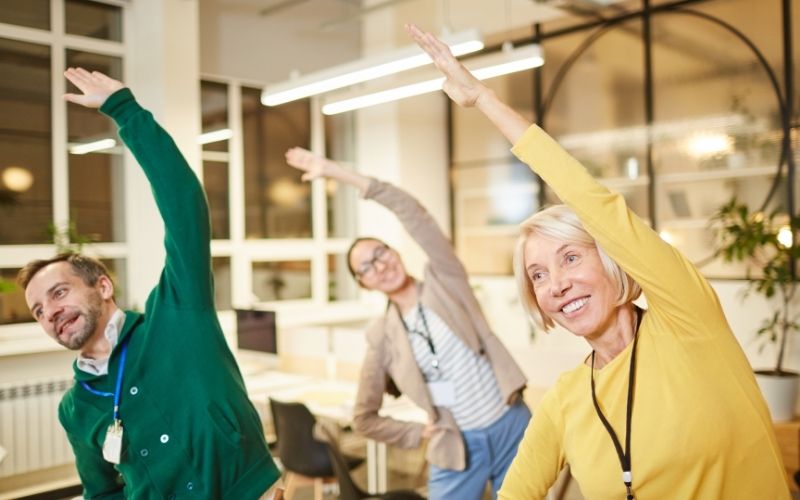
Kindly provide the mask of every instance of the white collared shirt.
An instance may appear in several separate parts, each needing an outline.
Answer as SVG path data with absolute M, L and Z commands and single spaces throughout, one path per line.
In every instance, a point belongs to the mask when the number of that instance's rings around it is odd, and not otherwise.
M 121 309 L 117 308 L 111 317 L 105 329 L 104 334 L 110 345 L 109 355 L 101 359 L 94 359 L 86 357 L 79 353 L 77 359 L 77 367 L 84 372 L 94 375 L 106 375 L 108 372 L 108 363 L 110 354 L 118 343 L 119 335 L 122 329 L 125 319 L 125 314 Z

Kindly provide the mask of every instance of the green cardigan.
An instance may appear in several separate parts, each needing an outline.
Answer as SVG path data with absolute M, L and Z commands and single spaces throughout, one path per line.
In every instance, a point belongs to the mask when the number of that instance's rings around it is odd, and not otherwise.
M 122 139 L 139 162 L 150 183 L 165 226 L 166 262 L 159 281 L 147 300 L 144 315 L 128 311 L 118 344 L 111 353 L 108 376 L 93 376 L 74 367 L 76 384 L 66 393 L 59 407 L 59 418 L 71 442 L 86 498 L 118 498 L 159 499 L 192 497 L 206 499 L 258 499 L 279 477 L 279 472 L 268 451 L 257 412 L 249 400 L 241 374 L 223 336 L 215 311 L 209 247 L 210 234 L 208 208 L 201 185 L 174 143 L 149 112 L 140 107 L 127 87 L 112 94 L 100 109 L 118 124 Z M 103 460 L 101 451 L 107 428 L 112 422 L 113 398 L 94 395 L 79 384 L 85 382 L 98 391 L 114 392 L 123 341 L 128 343 L 121 394 L 120 415 L 124 429 L 122 463 L 116 466 Z

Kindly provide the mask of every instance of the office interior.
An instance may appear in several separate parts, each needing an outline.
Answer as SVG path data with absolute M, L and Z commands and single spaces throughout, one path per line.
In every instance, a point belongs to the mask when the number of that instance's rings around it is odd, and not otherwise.
M 147 182 L 107 118 L 61 100 L 69 87 L 61 72 L 70 65 L 97 69 L 124 81 L 170 133 L 203 183 L 211 209 L 213 270 L 220 321 L 246 379 L 257 385 L 271 372 L 302 377 L 345 410 L 365 351 L 364 327 L 385 311 L 385 297 L 358 289 L 344 258 L 354 236 L 378 236 L 399 251 L 412 274 L 419 277 L 426 257 L 387 210 L 359 199 L 353 189 L 323 180 L 306 183 L 283 161 L 286 149 L 299 145 L 414 193 L 450 237 L 492 327 L 529 377 L 526 399 L 532 408 L 561 373 L 579 364 L 590 351 L 585 342 L 560 329 L 545 332 L 526 318 L 519 301 L 510 262 L 519 222 L 556 198 L 509 151 L 509 143 L 475 110 L 457 108 L 440 90 L 333 115 L 322 113 L 326 103 L 431 77 L 429 66 L 274 106 L 261 104 L 262 89 L 364 60 L 390 55 L 411 45 L 402 23 L 413 22 L 437 34 L 478 30 L 485 48 L 463 59 L 476 65 L 515 46 L 538 43 L 544 65 L 486 80 L 490 87 L 526 117 L 542 125 L 595 175 L 624 195 L 632 209 L 699 266 L 715 288 L 733 330 L 755 370 L 773 366 L 777 345 L 755 334 L 776 305 L 758 293 L 742 296 L 750 283 L 745 265 L 727 263 L 717 256 L 709 217 L 734 195 L 754 208 L 796 212 L 800 62 L 800 3 L 789 0 L 6 0 L 0 3 L 0 347 L 0 498 L 13 498 L 76 483 L 68 445 L 62 441 L 54 406 L 71 381 L 73 355 L 56 344 L 32 321 L 21 290 L 13 284 L 17 271 L 31 259 L 51 257 L 59 249 L 76 248 L 101 258 L 114 273 L 119 304 L 140 311 L 164 264 L 163 228 Z M 274 311 L 275 345 L 238 349 L 242 311 Z M 419 457 L 375 449 L 387 455 L 388 481 L 421 486 Z M 791 334 L 784 366 L 800 371 L 800 340 Z M 267 389 L 253 397 L 268 427 Z M 79 147 L 104 140 L 106 146 L 87 152 Z

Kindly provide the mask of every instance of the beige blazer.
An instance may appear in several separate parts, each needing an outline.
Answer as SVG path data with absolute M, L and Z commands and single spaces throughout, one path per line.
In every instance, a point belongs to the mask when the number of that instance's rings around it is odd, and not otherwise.
M 466 464 L 465 447 L 461 433 L 451 413 L 443 407 L 434 407 L 430 393 L 412 351 L 410 343 L 396 307 L 389 307 L 385 315 L 369 326 L 366 335 L 368 345 L 361 371 L 353 422 L 356 431 L 373 439 L 404 448 L 419 447 L 424 424 L 396 420 L 378 414 L 386 387 L 386 375 L 390 376 L 399 390 L 425 411 L 441 429 L 432 436 L 428 444 L 426 458 L 428 462 L 442 468 L 464 471 Z M 393 212 L 408 232 L 427 254 L 429 260 L 425 268 L 421 299 L 422 303 L 433 310 L 467 346 L 476 353 L 487 356 L 504 398 L 510 403 L 516 400 L 526 383 L 525 376 L 508 351 L 491 331 L 470 286 L 466 271 L 456 255 L 450 242 L 427 211 L 409 194 L 393 185 L 372 179 L 365 195 L 365 199 L 373 199 Z

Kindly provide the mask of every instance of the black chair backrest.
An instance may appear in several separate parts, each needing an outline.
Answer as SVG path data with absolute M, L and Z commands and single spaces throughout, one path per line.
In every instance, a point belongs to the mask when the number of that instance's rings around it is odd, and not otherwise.
M 270 399 L 270 404 L 277 441 L 277 453 L 286 470 L 310 477 L 332 477 L 334 473 L 326 446 L 313 437 L 313 431 L 316 421 L 314 417 L 305 405 L 301 403 L 287 403 Z
M 321 425 L 316 428 L 320 434 L 325 437 L 324 443 L 327 449 L 333 469 L 339 485 L 339 500 L 361 500 L 369 497 L 370 495 L 359 488 L 354 482 L 350 473 L 347 461 L 341 452 L 336 442 L 336 439 L 324 425 Z

